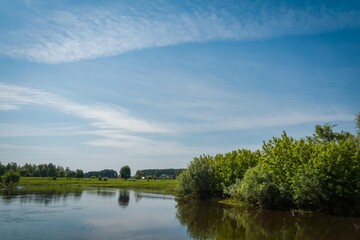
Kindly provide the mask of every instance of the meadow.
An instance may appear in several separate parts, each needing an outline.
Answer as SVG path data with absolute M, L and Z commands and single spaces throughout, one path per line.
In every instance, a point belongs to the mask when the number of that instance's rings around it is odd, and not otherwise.
M 148 192 L 164 193 L 169 194 L 174 194 L 176 187 L 176 180 L 134 180 L 130 179 L 126 180 L 120 179 L 114 179 L 100 180 L 96 178 L 73 178 L 69 179 L 65 178 L 58 178 L 54 181 L 52 178 L 44 177 L 21 177 L 19 184 L 21 186 L 40 186 L 63 187 L 93 187 L 116 188 L 124 188 L 140 190 Z

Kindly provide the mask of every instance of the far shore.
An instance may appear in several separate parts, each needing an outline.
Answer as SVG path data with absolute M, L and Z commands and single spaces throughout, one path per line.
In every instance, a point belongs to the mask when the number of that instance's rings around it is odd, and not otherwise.
M 72 187 L 93 187 L 116 188 L 124 188 L 140 190 L 159 193 L 170 194 L 174 195 L 175 193 L 177 181 L 176 180 L 160 179 L 155 180 L 131 179 L 123 180 L 125 179 L 104 179 L 100 180 L 96 178 L 73 178 L 69 179 L 65 178 L 58 178 L 54 179 L 47 177 L 21 177 L 19 184 L 19 186 L 31 186 Z

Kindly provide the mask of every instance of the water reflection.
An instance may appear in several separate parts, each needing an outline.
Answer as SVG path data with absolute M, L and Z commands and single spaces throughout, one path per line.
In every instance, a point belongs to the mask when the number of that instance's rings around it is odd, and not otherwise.
M 162 195 L 157 198 L 155 194 L 138 195 L 142 200 L 137 204 L 135 198 L 135 192 L 131 190 L 105 189 L 90 188 L 84 189 L 62 189 L 56 187 L 52 189 L 22 189 L 13 195 L 6 195 L 0 190 L 0 240 L 23 239 L 117 239 L 187 239 L 187 232 L 179 223 L 175 217 L 175 199 L 165 200 L 166 196 Z M 9 203 L 4 204 L 5 200 Z
M 166 195 L 150 193 L 138 192 L 134 192 L 135 197 L 135 201 L 137 202 L 141 200 L 142 198 L 149 199 L 157 199 L 168 200 L 172 200 L 176 199 L 174 197 L 170 195 Z
M 121 189 L 120 191 L 119 189 L 119 195 L 118 202 L 121 207 L 126 208 L 128 206 L 130 199 L 130 193 L 129 191 L 125 189 Z
M 116 194 L 117 193 L 113 190 L 105 189 L 96 189 L 98 190 L 91 191 L 87 191 L 88 194 L 93 194 L 100 197 L 105 198 L 113 198 Z
M 10 191 L 4 191 L 1 193 L 4 204 L 10 204 L 12 201 L 17 200 L 22 204 L 27 204 L 34 203 L 48 205 L 56 203 L 62 201 L 64 202 L 69 199 L 79 200 L 81 198 L 83 191 L 82 189 L 64 188 L 49 188 L 39 187 L 37 188 L 21 188 Z
M 314 239 L 319 240 L 324 239 L 360 239 L 360 218 L 347 218 L 316 214 L 308 215 L 295 214 L 288 212 L 266 211 L 258 210 L 251 208 L 236 209 L 227 207 L 213 202 L 178 202 L 177 207 L 177 217 L 182 225 L 186 226 L 190 237 L 196 239 L 207 239 L 211 238 L 222 239 Z

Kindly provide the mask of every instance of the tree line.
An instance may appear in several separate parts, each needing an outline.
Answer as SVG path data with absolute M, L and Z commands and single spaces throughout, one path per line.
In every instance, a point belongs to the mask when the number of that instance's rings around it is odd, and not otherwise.
M 61 166 L 57 166 L 51 163 L 47 164 L 38 164 L 40 165 L 33 164 L 29 164 L 27 163 L 22 166 L 21 166 L 14 162 L 8 163 L 7 165 L 3 165 L 0 161 L 0 176 L 5 174 L 7 171 L 12 170 L 17 172 L 23 177 L 51 177 L 55 178 L 57 177 L 78 178 L 82 178 L 85 176 L 84 171 L 80 169 L 72 170 L 68 167 L 65 168 Z
M 106 169 L 99 171 L 91 171 L 84 173 L 84 171 L 80 169 L 72 170 L 68 167 L 57 166 L 52 163 L 46 164 L 39 164 L 39 165 L 27 163 L 21 166 L 14 162 L 9 163 L 5 165 L 0 162 L 0 176 L 4 175 L 10 171 L 17 173 L 22 177 L 50 177 L 54 179 L 58 177 L 63 178 L 89 178 L 94 177 L 102 179 L 103 178 L 116 178 L 120 177 L 124 179 L 127 179 L 131 177 L 131 171 L 129 166 L 124 166 L 120 169 L 119 173 L 112 169 Z
M 308 136 L 297 140 L 291 137 L 284 131 L 282 135 L 263 143 L 261 150 L 252 151 L 244 149 L 214 156 L 206 155 L 195 157 L 186 170 L 178 177 L 178 195 L 182 198 L 195 198 L 204 199 L 216 197 L 229 197 L 239 201 L 254 204 L 265 208 L 278 209 L 288 209 L 292 208 L 330 212 L 353 213 L 360 214 L 360 112 L 356 118 L 357 127 L 359 131 L 357 136 L 345 131 L 336 132 L 332 129 L 336 126 L 328 124 L 315 126 L 315 132 L 312 136 Z
M 175 178 L 180 175 L 181 172 L 185 170 L 180 168 L 178 169 L 168 168 L 170 169 L 149 169 L 137 170 L 134 177 L 138 179 L 141 179 L 142 177 L 149 178 L 160 178 L 166 176 L 171 178 Z
M 97 171 L 90 171 L 86 173 L 85 174 L 85 178 L 90 178 L 94 176 L 96 177 L 107 178 L 118 178 L 118 174 L 115 170 L 111 169 L 103 169 L 105 170 Z

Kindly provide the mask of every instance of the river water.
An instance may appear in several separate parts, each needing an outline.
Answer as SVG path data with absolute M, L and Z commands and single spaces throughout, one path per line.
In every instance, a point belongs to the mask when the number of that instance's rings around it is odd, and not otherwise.
M 360 218 L 331 216 L 327 215 L 309 214 L 304 215 L 297 213 L 274 211 L 267 211 L 249 208 L 243 209 L 235 209 L 212 202 L 205 201 L 181 203 L 176 201 L 173 196 L 120 189 L 53 189 L 38 188 L 34 189 L 20 189 L 15 193 L 0 192 L 0 239 L 99 239 L 300 239 L 332 240 L 339 239 L 360 239 Z

